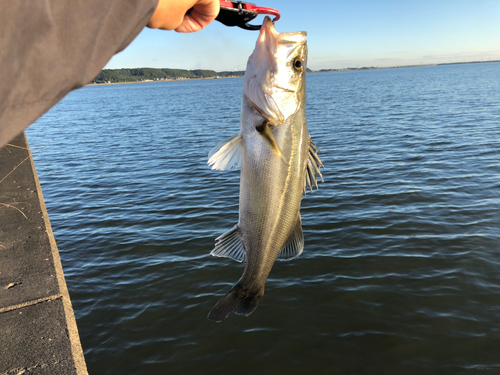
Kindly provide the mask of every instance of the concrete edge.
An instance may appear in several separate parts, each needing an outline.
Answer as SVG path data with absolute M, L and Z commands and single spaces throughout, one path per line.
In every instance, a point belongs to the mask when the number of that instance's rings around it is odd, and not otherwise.
M 66 283 L 58 249 L 56 244 L 45 203 L 30 147 L 29 148 L 28 138 L 23 132 L 35 181 L 38 197 L 43 215 L 45 225 L 50 244 L 53 261 L 64 308 L 71 348 L 76 369 L 78 375 L 88 375 L 87 367 L 85 361 L 75 317 Z

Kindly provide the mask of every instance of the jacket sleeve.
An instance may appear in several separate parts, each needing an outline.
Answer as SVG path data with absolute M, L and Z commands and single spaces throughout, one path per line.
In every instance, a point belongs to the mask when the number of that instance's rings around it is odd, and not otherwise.
M 88 83 L 98 74 L 113 55 L 122 50 L 136 37 L 149 21 L 157 5 L 157 0 L 16 0 L 0 2 L 0 147 L 22 131 L 64 97 L 67 93 Z

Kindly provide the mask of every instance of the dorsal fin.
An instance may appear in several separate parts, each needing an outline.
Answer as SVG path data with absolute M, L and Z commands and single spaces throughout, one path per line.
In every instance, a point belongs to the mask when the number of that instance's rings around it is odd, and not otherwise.
M 293 230 L 286 243 L 278 255 L 277 260 L 286 261 L 290 260 L 297 257 L 302 253 L 304 245 L 304 240 L 302 228 L 301 218 L 299 213 L 295 226 Z
M 320 171 L 320 167 L 324 169 L 324 166 L 317 154 L 319 151 L 317 147 L 311 139 L 309 141 L 309 155 L 307 163 L 306 174 L 304 185 L 304 193 L 305 195 L 308 187 L 313 192 L 313 184 L 318 190 L 317 178 L 318 174 L 323 182 L 324 181 L 322 175 Z

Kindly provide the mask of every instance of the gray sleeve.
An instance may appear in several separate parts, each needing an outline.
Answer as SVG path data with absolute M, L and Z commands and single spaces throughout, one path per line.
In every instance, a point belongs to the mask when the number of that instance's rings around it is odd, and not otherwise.
M 16 0 L 0 2 L 0 147 L 22 131 L 64 97 L 67 93 L 88 83 L 98 74 L 113 55 L 122 50 L 136 37 L 149 21 L 159 0 Z

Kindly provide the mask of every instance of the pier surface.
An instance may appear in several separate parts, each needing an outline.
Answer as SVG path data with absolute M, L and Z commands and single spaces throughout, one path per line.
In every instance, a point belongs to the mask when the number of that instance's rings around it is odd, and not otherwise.
M 62 268 L 58 250 L 53 235 L 33 160 L 24 132 L 0 149 L 0 375 L 43 374 L 51 375 L 66 374 L 86 375 L 87 371 L 73 311 Z

